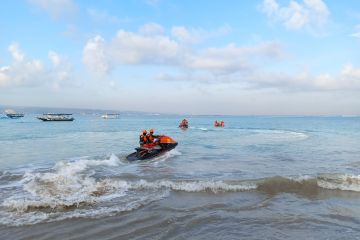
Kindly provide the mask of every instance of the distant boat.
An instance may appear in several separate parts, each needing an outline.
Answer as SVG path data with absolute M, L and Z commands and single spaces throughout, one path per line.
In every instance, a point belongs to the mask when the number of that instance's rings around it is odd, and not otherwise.
M 221 120 L 221 121 L 216 120 L 214 124 L 215 127 L 224 127 L 225 125 L 224 126 L 224 121 Z
M 116 119 L 120 118 L 120 114 L 114 113 L 109 113 L 111 114 L 106 113 L 105 115 L 102 115 L 102 118 L 107 119 Z
M 74 118 L 70 116 L 73 114 L 57 113 L 58 114 L 53 113 L 49 113 L 47 114 L 43 114 L 43 116 L 37 117 L 39 120 L 46 121 L 73 121 L 74 119 Z
M 11 109 L 7 109 L 6 111 L 5 109 L 5 114 L 8 118 L 15 119 L 21 118 L 25 116 L 24 115 L 23 113 L 18 113 L 15 111 Z

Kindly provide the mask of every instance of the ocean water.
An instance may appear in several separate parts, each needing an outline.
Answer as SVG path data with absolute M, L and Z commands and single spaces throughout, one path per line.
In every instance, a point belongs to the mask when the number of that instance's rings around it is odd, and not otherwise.
M 190 128 L 184 131 L 177 127 L 183 116 L 149 115 L 123 116 L 119 119 L 102 119 L 98 116 L 75 115 L 75 122 L 42 122 L 27 114 L 22 120 L 0 119 L 0 235 L 2 239 L 345 239 L 360 239 L 360 117 L 238 117 L 192 116 L 188 117 Z M 152 160 L 129 162 L 124 158 L 137 146 L 139 133 L 145 128 L 154 128 L 156 133 L 169 135 L 180 143 L 176 149 Z M 214 119 L 225 120 L 225 128 L 213 128 Z

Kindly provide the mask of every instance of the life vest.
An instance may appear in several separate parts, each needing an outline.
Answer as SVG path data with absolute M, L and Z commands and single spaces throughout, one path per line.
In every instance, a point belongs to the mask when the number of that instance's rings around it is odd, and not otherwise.
M 153 142 L 155 138 L 154 137 L 153 135 L 149 134 L 148 133 L 147 138 L 149 142 Z
M 145 144 L 148 142 L 148 137 L 145 135 L 141 134 L 139 138 L 140 138 L 140 143 Z

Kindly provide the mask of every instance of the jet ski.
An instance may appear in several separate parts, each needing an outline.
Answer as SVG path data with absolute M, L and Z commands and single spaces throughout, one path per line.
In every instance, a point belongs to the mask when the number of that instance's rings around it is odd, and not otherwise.
M 181 124 L 180 123 L 179 128 L 184 129 L 188 129 L 189 126 L 186 124 Z
M 218 121 L 216 120 L 214 124 L 215 127 L 224 127 L 225 125 L 224 126 L 224 121 Z
M 163 135 L 164 136 L 159 136 L 154 142 L 154 143 L 145 144 L 141 147 L 135 148 L 136 152 L 132 153 L 125 158 L 130 161 L 150 159 L 161 155 L 173 149 L 179 144 L 170 137 Z

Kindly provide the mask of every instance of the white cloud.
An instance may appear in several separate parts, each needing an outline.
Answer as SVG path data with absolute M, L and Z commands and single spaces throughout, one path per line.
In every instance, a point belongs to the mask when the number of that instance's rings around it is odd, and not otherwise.
M 239 47 L 233 44 L 219 48 L 211 48 L 198 51 L 192 48 L 188 43 L 184 43 L 183 39 L 179 39 L 180 35 L 178 31 L 175 39 L 171 38 L 174 34 L 174 27 L 170 36 L 165 34 L 164 28 L 157 24 L 151 23 L 141 27 L 138 32 L 131 32 L 119 30 L 117 34 L 110 42 L 106 42 L 100 35 L 88 40 L 84 48 L 83 55 L 83 61 L 92 72 L 104 73 L 108 73 L 113 67 L 124 64 L 128 64 L 135 65 L 139 64 L 170 65 L 179 68 L 193 70 L 203 70 L 211 72 L 215 74 L 228 74 L 249 69 L 254 58 L 262 59 L 271 58 L 271 59 L 278 58 L 282 53 L 282 49 L 279 44 L 271 43 L 266 43 L 253 46 L 243 47 Z M 186 28 L 182 27 L 183 32 L 190 32 Z
M 110 44 L 111 52 L 112 59 L 116 62 L 122 64 L 170 64 L 178 61 L 179 56 L 181 56 L 181 48 L 179 44 L 165 35 L 158 35 L 157 33 L 153 35 L 144 35 L 140 33 L 127 32 L 122 30 L 120 30 Z
M 83 51 L 83 61 L 90 71 L 97 73 L 106 74 L 115 66 L 123 64 L 174 64 L 178 59 L 181 54 L 180 46 L 177 42 L 162 34 L 163 30 L 161 26 L 156 24 L 147 24 L 140 28 L 138 32 L 128 32 L 123 30 L 119 30 L 114 38 L 110 42 L 106 42 L 100 35 L 88 40 Z
M 139 34 L 146 36 L 151 36 L 162 35 L 164 32 L 164 30 L 162 26 L 156 23 L 148 23 L 139 28 Z
M 157 7 L 160 3 L 160 0 L 145 0 L 145 2 L 148 6 L 149 5 L 153 7 Z
M 25 86 L 32 86 L 48 84 L 49 83 L 58 85 L 62 82 L 70 78 L 70 74 L 71 68 L 69 64 L 64 63 L 59 55 L 53 51 L 50 51 L 48 55 L 53 64 L 53 67 L 47 67 L 44 63 L 37 59 L 28 59 L 24 53 L 21 50 L 18 45 L 13 43 L 7 48 L 12 55 L 13 61 L 10 65 L 0 67 L 0 87 Z
M 172 36 L 180 42 L 191 44 L 199 43 L 200 42 L 205 40 L 209 38 L 221 36 L 225 35 L 231 32 L 231 28 L 229 26 L 225 25 L 215 30 L 209 31 L 203 30 L 205 29 L 197 28 L 187 29 L 186 27 L 182 26 L 176 26 L 172 27 L 171 32 Z
M 110 67 L 107 59 L 107 55 L 105 47 L 105 40 L 99 35 L 89 40 L 85 46 L 83 52 L 83 62 L 92 72 L 100 74 L 104 74 L 110 71 Z
M 234 44 L 230 44 L 224 47 L 218 48 L 209 48 L 199 54 L 195 54 L 188 56 L 186 60 L 183 64 L 187 67 L 191 69 L 200 70 L 206 70 L 214 73 L 215 74 L 228 74 L 243 71 L 251 70 L 255 67 L 254 58 L 260 58 L 256 60 L 263 60 L 267 58 L 274 59 L 279 58 L 283 55 L 282 46 L 276 43 L 263 43 L 258 45 L 253 46 L 239 47 Z
M 54 18 L 66 17 L 72 14 L 76 11 L 77 7 L 73 0 L 29 0 L 30 3 L 44 11 Z
M 19 62 L 23 62 L 24 58 L 24 55 L 20 50 L 17 44 L 15 43 L 11 44 L 8 48 L 8 49 L 12 56 L 15 61 Z
M 111 23 L 109 24 L 115 23 L 119 23 L 120 21 L 120 19 L 119 18 L 108 13 L 107 11 L 94 9 L 87 9 L 87 13 L 91 18 L 94 21 L 100 23 L 105 23 L 103 24 Z
M 355 28 L 355 32 L 350 35 L 350 36 L 358 38 L 360 38 L 360 25 L 357 25 Z
M 317 91 L 360 90 L 360 68 L 357 68 L 350 64 L 347 64 L 342 67 L 338 74 L 332 75 L 327 73 L 319 74 L 313 74 L 308 71 L 302 71 L 293 74 L 278 72 L 267 72 L 260 69 L 230 75 L 213 75 L 206 72 L 200 72 L 180 73 L 176 75 L 167 73 L 161 73 L 156 78 L 157 80 L 170 81 L 188 81 L 201 84 L 220 84 L 224 83 L 236 85 L 242 88 L 265 89 L 281 89 L 291 91 Z
M 10 67 L 8 66 L 4 66 L 0 68 L 0 87 L 2 87 L 7 86 L 10 81 L 9 74 Z
M 50 59 L 55 67 L 59 66 L 60 62 L 61 62 L 61 58 L 60 57 L 56 52 L 52 51 L 51 50 L 48 54 L 49 59 Z
M 289 5 L 287 6 L 282 6 L 275 0 L 264 0 L 260 7 L 261 11 L 263 11 L 271 20 L 280 22 L 287 28 L 293 30 L 297 30 L 305 28 L 311 29 L 320 27 L 324 25 L 327 21 L 330 14 L 326 4 L 321 0 L 304 0 L 300 2 L 294 0 L 290 0 Z
M 52 82 L 54 88 L 58 89 L 59 88 L 64 84 L 68 84 L 70 79 L 72 78 L 73 70 L 73 68 L 71 64 L 63 57 L 57 53 L 53 51 L 49 51 L 48 56 L 53 65 L 52 67 L 48 67 L 47 70 L 49 77 L 49 81 Z
M 89 39 L 83 50 L 83 61 L 90 71 L 102 74 L 108 74 L 110 70 L 123 65 L 140 65 L 171 66 L 173 72 L 177 72 L 177 76 L 172 73 L 163 73 L 154 78 L 156 79 L 174 81 L 190 81 L 200 83 L 234 83 L 243 87 L 287 89 L 300 91 L 307 90 L 326 91 L 360 89 L 360 69 L 347 63 L 338 74 L 314 74 L 309 71 L 302 71 L 293 74 L 267 71 L 286 55 L 281 44 L 274 42 L 264 42 L 256 45 L 242 46 L 231 44 L 221 47 L 215 47 L 200 49 L 183 42 L 177 36 L 174 40 L 173 31 L 168 36 L 165 30 L 159 25 L 152 23 L 142 27 L 136 32 L 131 32 L 119 30 L 113 40 L 107 41 L 100 36 Z M 185 27 L 183 32 L 190 32 Z
M 304 71 L 297 73 L 293 74 L 275 73 L 258 73 L 243 80 L 260 87 L 266 88 L 270 87 L 294 90 L 315 90 L 324 91 L 347 90 L 360 90 L 360 68 L 356 68 L 350 64 L 344 65 L 339 73 L 334 75 L 327 73 L 317 74 L 313 74 L 308 71 Z

